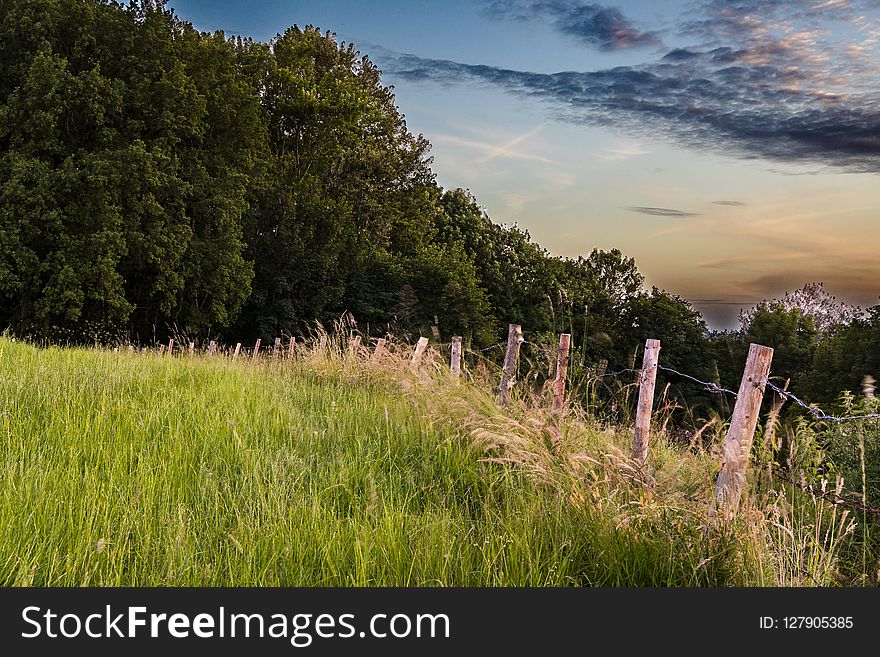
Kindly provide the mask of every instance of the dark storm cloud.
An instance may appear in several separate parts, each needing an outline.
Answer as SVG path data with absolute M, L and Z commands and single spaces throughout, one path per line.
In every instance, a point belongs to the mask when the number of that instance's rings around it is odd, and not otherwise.
M 822 30 L 811 23 L 796 24 L 797 15 L 811 15 L 822 2 L 775 1 L 723 2 L 705 3 L 706 25 L 711 24 L 715 42 L 670 50 L 651 63 L 593 71 L 540 73 L 400 55 L 382 56 L 382 68 L 394 78 L 456 84 L 467 80 L 547 103 L 556 117 L 569 123 L 610 126 L 641 137 L 665 137 L 686 146 L 743 157 L 803 163 L 852 171 L 880 172 L 880 71 L 868 42 L 853 43 L 845 49 L 824 43 Z M 827 12 L 835 21 L 852 20 L 854 33 L 867 40 L 880 36 L 877 24 L 859 14 L 856 5 L 837 0 L 828 0 Z M 492 3 L 491 8 L 519 6 L 522 11 L 559 4 L 552 0 L 529 3 Z M 760 12 L 776 17 L 778 24 L 765 20 Z
M 590 3 L 584 3 L 573 0 L 489 0 L 484 2 L 486 13 L 497 19 L 531 20 L 545 18 L 549 19 L 557 31 L 574 38 L 586 45 L 606 51 L 638 47 L 663 45 L 657 32 L 640 31 L 619 9 Z
M 671 218 L 683 218 L 695 216 L 699 216 L 695 213 L 675 209 L 645 206 L 632 206 L 625 209 L 643 214 Z

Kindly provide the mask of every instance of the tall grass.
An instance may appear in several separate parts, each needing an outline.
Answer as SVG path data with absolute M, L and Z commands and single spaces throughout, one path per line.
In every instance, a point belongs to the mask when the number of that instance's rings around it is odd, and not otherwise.
M 416 373 L 402 345 L 377 362 L 363 352 L 349 353 L 341 336 L 322 333 L 295 360 L 142 355 L 121 350 L 39 348 L 0 338 L 0 585 L 198 586 L 558 586 L 611 585 L 640 586 L 756 585 L 777 582 L 764 571 L 778 567 L 763 536 L 755 539 L 754 525 L 707 529 L 705 513 L 717 465 L 712 453 L 654 440 L 648 465 L 640 469 L 627 458 L 629 433 L 600 426 L 585 414 L 549 415 L 540 397 L 525 395 L 503 410 L 495 405 L 491 389 L 479 381 L 452 384 L 436 351 Z

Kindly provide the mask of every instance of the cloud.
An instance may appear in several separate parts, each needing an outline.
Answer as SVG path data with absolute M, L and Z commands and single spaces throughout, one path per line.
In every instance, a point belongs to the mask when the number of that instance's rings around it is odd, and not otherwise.
M 595 156 L 600 159 L 607 161 L 622 161 L 650 153 L 651 152 L 639 145 L 621 144 L 616 147 L 608 148 L 602 151 L 598 152 Z
M 744 202 L 732 200 L 718 200 L 716 201 L 712 201 L 712 204 L 724 206 L 744 206 L 747 204 Z
M 543 125 L 536 128 L 522 135 L 516 137 L 503 144 L 496 144 L 458 137 L 454 135 L 438 134 L 433 137 L 434 141 L 454 144 L 466 147 L 484 153 L 478 162 L 482 164 L 499 157 L 513 159 L 527 160 L 551 164 L 556 164 L 556 162 L 544 156 L 513 148 L 541 130 Z
M 633 24 L 619 9 L 575 0 L 484 0 L 485 12 L 493 18 L 511 20 L 533 20 L 543 18 L 549 19 L 556 31 L 574 38 L 585 45 L 607 51 L 641 47 L 654 47 L 662 45 L 662 41 L 656 32 L 647 32 L 637 29 Z
M 684 218 L 697 216 L 699 214 L 675 209 L 657 207 L 641 206 L 632 206 L 625 209 L 635 212 L 648 215 L 672 218 Z
M 839 44 L 840 34 L 827 34 L 818 27 L 810 3 L 773 1 L 732 2 L 707 2 L 703 22 L 688 22 L 689 28 L 708 40 L 703 45 L 670 50 L 658 59 L 641 64 L 596 70 L 541 73 L 387 53 L 381 56 L 381 68 L 394 79 L 449 84 L 473 83 L 494 87 L 514 95 L 544 101 L 555 117 L 568 123 L 609 126 L 631 139 L 664 138 L 684 146 L 711 152 L 864 172 L 880 172 L 880 66 L 874 58 L 854 58 Z M 863 38 L 863 32 L 841 29 L 841 34 Z M 513 5 L 546 8 L 548 1 Z M 765 11 L 772 20 L 763 21 L 757 13 Z M 854 27 L 860 17 L 848 17 Z

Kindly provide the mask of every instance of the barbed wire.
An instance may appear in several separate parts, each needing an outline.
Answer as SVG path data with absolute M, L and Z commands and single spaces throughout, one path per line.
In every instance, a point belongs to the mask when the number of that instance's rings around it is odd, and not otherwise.
M 706 391 L 716 394 L 729 394 L 737 398 L 737 393 L 731 390 L 724 388 L 713 382 L 703 381 L 692 376 L 658 364 L 658 369 L 669 372 L 690 380 L 703 386 Z
M 800 407 L 809 412 L 815 420 L 839 423 L 863 420 L 880 420 L 880 413 L 844 416 L 834 416 L 815 405 L 808 404 L 789 391 L 778 386 L 768 379 L 762 383 L 784 398 L 790 400 Z M 703 387 L 703 390 L 713 394 L 726 394 L 738 398 L 738 393 L 711 381 L 705 381 L 693 376 L 665 366 L 657 364 L 657 369 L 686 379 Z M 594 372 L 591 377 L 596 380 L 614 377 L 632 373 L 636 374 L 640 373 L 642 369 L 632 368 L 625 368 L 620 370 L 599 374 Z M 506 342 L 501 342 L 479 350 L 481 353 L 506 345 Z M 538 347 L 544 346 L 523 339 L 522 344 Z
M 867 513 L 880 516 L 880 508 L 868 504 L 863 500 L 849 500 L 842 495 L 848 495 L 851 497 L 862 497 L 857 493 L 839 493 L 835 490 L 826 491 L 801 482 L 797 482 L 790 478 L 773 469 L 771 474 L 778 479 L 794 486 L 805 492 L 808 492 L 835 505 L 844 507 L 848 509 Z
M 791 400 L 797 405 L 806 410 L 817 420 L 832 422 L 847 422 L 870 419 L 880 419 L 880 413 L 858 415 L 846 416 L 837 416 L 831 415 L 817 406 L 808 404 L 792 393 L 779 387 L 771 381 L 769 379 L 763 383 L 781 396 Z
M 613 372 L 609 372 L 601 374 L 595 373 L 592 378 L 598 379 L 608 377 L 616 377 L 628 373 L 638 373 L 641 371 L 638 369 L 630 368 L 626 368 L 621 370 Z

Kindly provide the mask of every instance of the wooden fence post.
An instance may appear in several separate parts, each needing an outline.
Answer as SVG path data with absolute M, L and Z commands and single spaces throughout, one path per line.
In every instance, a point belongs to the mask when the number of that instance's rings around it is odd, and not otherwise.
M 560 335 L 555 372 L 556 372 L 552 387 L 553 393 L 553 398 L 552 409 L 553 413 L 558 413 L 562 411 L 565 401 L 565 396 L 566 380 L 570 349 L 571 335 L 564 333 Z
M 208 351 L 209 355 L 214 355 L 216 351 L 216 342 L 212 340 L 209 343 L 209 349 Z
M 294 357 L 295 349 L 295 338 L 296 337 L 292 336 L 289 338 L 288 353 L 288 358 L 292 358 Z
M 195 346 L 193 341 L 190 341 L 189 343 L 189 347 L 188 352 L 191 357 L 194 353 L 194 348 Z
M 429 340 L 427 337 L 420 337 L 414 349 L 411 360 L 411 367 L 418 367 L 419 364 L 427 347 Z
M 361 346 L 362 339 L 360 335 L 357 335 L 352 337 L 351 341 L 349 343 L 349 354 L 355 356 L 359 354 Z
M 386 339 L 384 338 L 379 338 L 375 347 L 374 354 L 373 352 L 372 360 L 376 361 L 380 359 L 383 355 L 385 351 Z
M 175 341 L 172 337 L 170 340 L 169 338 L 168 349 L 168 356 L 171 356 L 173 351 Z
M 716 481 L 715 492 L 709 515 L 713 517 L 717 507 L 728 519 L 735 515 L 746 479 L 746 470 L 765 387 L 773 355 L 773 348 L 751 343 L 728 432 L 723 447 L 723 460 L 721 470 Z
M 450 364 L 452 377 L 457 380 L 460 376 L 462 359 L 462 336 L 454 336 L 451 340 L 451 355 Z
M 639 373 L 639 395 L 637 405 L 632 455 L 633 460 L 643 465 L 647 459 L 650 437 L 650 428 L 654 394 L 660 347 L 660 340 L 648 339 L 645 345 L 642 368 Z
M 233 360 L 235 360 L 240 352 L 241 347 L 241 343 L 239 341 L 236 345 L 233 355 Z
M 281 337 L 276 337 L 274 342 L 272 358 L 278 358 L 280 354 L 281 350 Z
M 499 387 L 498 398 L 498 403 L 502 405 L 506 404 L 509 398 L 509 393 L 515 383 L 515 378 L 519 357 L 520 345 L 524 341 L 521 326 L 514 324 L 509 324 L 507 348 L 503 365 L 502 375 Z
M 252 362 L 256 362 L 257 359 L 259 355 L 259 352 L 261 343 L 261 339 L 259 338 L 255 341 L 255 346 L 253 350 L 252 357 Z

